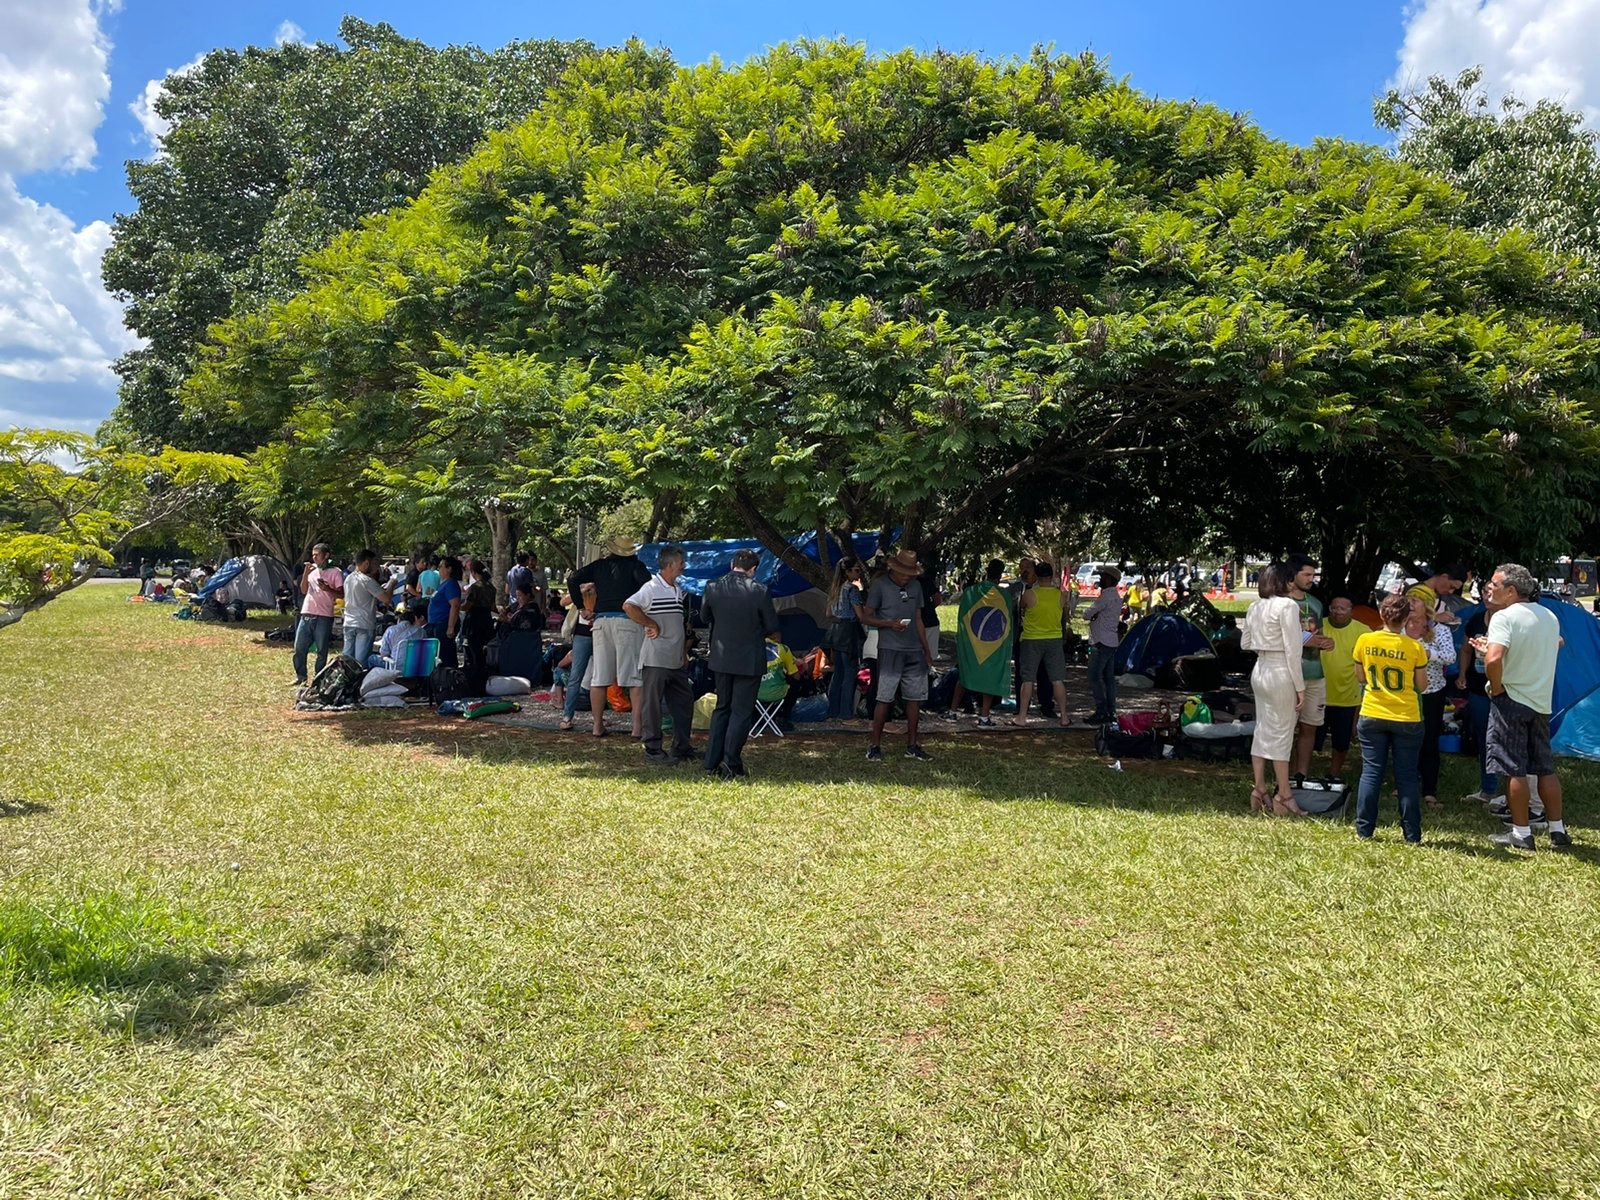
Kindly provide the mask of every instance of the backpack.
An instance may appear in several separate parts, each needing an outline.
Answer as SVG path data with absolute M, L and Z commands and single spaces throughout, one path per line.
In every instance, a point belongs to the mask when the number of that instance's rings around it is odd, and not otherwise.
M 431 697 L 434 703 L 460 699 L 468 695 L 468 683 L 466 675 L 460 668 L 440 665 L 435 667 L 430 678 L 430 687 Z
M 351 656 L 339 654 L 314 676 L 301 695 L 301 702 L 328 707 L 341 707 L 355 704 L 360 697 L 360 685 L 368 669 Z

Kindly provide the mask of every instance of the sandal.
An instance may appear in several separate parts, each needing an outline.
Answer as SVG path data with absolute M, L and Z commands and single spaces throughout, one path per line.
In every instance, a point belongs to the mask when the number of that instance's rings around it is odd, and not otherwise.
M 1287 795 L 1278 792 L 1272 796 L 1273 814 L 1279 816 L 1287 816 L 1304 817 L 1308 815 L 1305 810 L 1301 809 L 1291 793 Z
M 1443 810 L 1445 807 L 1444 803 L 1436 796 L 1423 796 L 1423 802 L 1429 808 L 1435 810 Z
M 574 727 L 574 719 L 570 718 L 563 718 L 558 727 L 561 731 L 571 731 Z
M 1252 813 L 1262 813 L 1268 808 L 1268 794 L 1264 788 L 1259 786 L 1252 786 L 1250 797 Z
M 610 735 L 608 730 L 602 728 L 601 730 L 592 732 L 591 736 L 598 739 L 600 738 L 604 738 Z

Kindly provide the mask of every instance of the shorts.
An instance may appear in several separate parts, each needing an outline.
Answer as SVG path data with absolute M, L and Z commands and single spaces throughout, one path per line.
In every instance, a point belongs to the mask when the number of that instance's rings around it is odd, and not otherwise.
M 1359 706 L 1348 706 L 1330 705 L 1326 707 L 1326 720 L 1323 729 L 1330 740 L 1332 750 L 1339 753 L 1348 753 L 1352 743 Z M 1323 739 L 1323 734 L 1319 732 L 1318 739 L 1320 743 Z M 1319 743 L 1316 749 L 1323 748 Z
M 1539 713 L 1503 692 L 1491 697 L 1486 739 L 1485 771 L 1513 777 L 1531 775 L 1542 777 L 1556 774 L 1551 745 L 1548 714 Z
M 642 686 L 640 655 L 644 639 L 643 627 L 626 617 L 601 616 L 594 621 L 592 639 L 593 643 L 588 686 L 592 688 L 616 685 L 626 688 Z
M 1304 703 L 1298 715 L 1298 721 L 1301 725 L 1319 727 L 1324 724 L 1327 706 L 1326 701 L 1326 680 L 1322 678 L 1304 680 Z
M 878 682 L 877 701 L 892 704 L 898 689 L 902 698 L 908 702 L 926 700 L 929 694 L 927 665 L 922 651 L 909 649 L 880 648 L 878 654 L 877 678 Z
M 1051 684 L 1064 682 L 1066 673 L 1064 646 L 1060 639 L 1052 638 L 1020 639 L 1018 652 L 1020 679 L 1023 684 L 1035 682 L 1041 663 L 1045 668 Z

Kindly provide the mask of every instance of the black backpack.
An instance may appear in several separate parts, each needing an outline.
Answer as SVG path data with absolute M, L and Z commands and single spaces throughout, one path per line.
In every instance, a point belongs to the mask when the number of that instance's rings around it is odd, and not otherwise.
M 340 654 L 327 663 L 312 679 L 301 695 L 300 702 L 327 707 L 340 707 L 354 704 L 359 700 L 361 683 L 368 669 L 351 656 Z
M 435 703 L 463 698 L 469 695 L 469 686 L 466 673 L 457 667 L 452 667 L 441 664 L 435 668 L 430 680 L 431 699 Z

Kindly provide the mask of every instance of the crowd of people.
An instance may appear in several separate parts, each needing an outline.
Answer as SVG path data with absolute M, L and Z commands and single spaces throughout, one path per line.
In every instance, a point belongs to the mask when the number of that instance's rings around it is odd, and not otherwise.
M 1508 827 L 1492 837 L 1496 843 L 1521 850 L 1535 849 L 1535 824 L 1544 829 L 1552 846 L 1563 849 L 1572 843 L 1562 819 L 1562 793 L 1553 758 L 1549 726 L 1560 636 L 1558 618 L 1536 602 L 1541 587 L 1529 569 L 1513 562 L 1499 566 L 1481 588 L 1483 609 L 1467 625 L 1459 654 L 1453 628 L 1460 623 L 1448 601 L 1469 586 L 1472 574 L 1464 565 L 1449 565 L 1378 605 L 1382 628 L 1369 630 L 1354 620 L 1351 597 L 1331 596 L 1327 608 L 1312 593 L 1318 563 L 1302 555 L 1264 569 L 1242 630 L 1242 647 L 1257 654 L 1251 678 L 1256 721 L 1252 744 L 1252 808 L 1285 816 L 1304 816 L 1293 790 L 1307 775 L 1313 746 L 1326 734 L 1331 743 L 1330 766 L 1335 777 L 1343 770 L 1353 737 L 1362 757 L 1354 823 L 1359 838 L 1374 837 L 1385 780 L 1393 779 L 1403 837 L 1412 844 L 1421 842 L 1424 808 L 1439 808 L 1440 739 L 1451 682 L 1464 693 L 1479 760 L 1479 790 L 1465 799 L 1487 805 Z
M 1405 840 L 1420 842 L 1424 809 L 1439 808 L 1440 739 L 1452 690 L 1462 693 L 1480 764 L 1479 790 L 1467 798 L 1488 805 L 1509 827 L 1495 839 L 1516 849 L 1533 849 L 1536 824 L 1556 847 L 1568 846 L 1548 728 L 1560 631 L 1555 616 L 1535 603 L 1540 584 L 1526 567 L 1505 563 L 1481 587 L 1483 606 L 1457 638 L 1455 604 L 1472 579 L 1466 566 L 1448 565 L 1379 605 L 1380 630 L 1355 620 L 1352 597 L 1314 595 L 1318 563 L 1300 555 L 1260 571 L 1257 596 L 1237 634 L 1238 649 L 1254 653 L 1251 807 L 1282 816 L 1305 815 L 1294 794 L 1310 773 L 1313 751 L 1327 745 L 1331 779 L 1342 776 L 1353 745 L 1361 755 L 1355 822 L 1359 837 L 1373 837 L 1385 778 L 1392 775 Z M 735 551 L 725 573 L 707 584 L 697 615 L 683 584 L 684 550 L 665 546 L 652 573 L 631 540 L 619 537 L 604 556 L 568 574 L 563 596 L 533 555 L 520 552 L 506 579 L 507 601 L 499 605 L 487 565 L 473 557 L 416 556 L 403 574 L 382 571 L 376 552 L 364 548 L 347 571 L 331 564 L 328 546 L 316 545 L 297 582 L 302 599 L 294 640 L 295 683 L 304 687 L 313 648 L 321 671 L 331 648 L 336 599 L 344 602 L 343 651 L 361 663 L 392 665 L 410 638 L 437 638 L 441 665 L 487 674 L 489 644 L 503 632 L 559 632 L 562 657 L 553 662 L 565 731 L 575 728 L 579 696 L 587 694 L 591 735 L 608 737 L 604 714 L 610 698 L 623 691 L 647 764 L 671 765 L 695 758 L 714 776 L 741 778 L 760 685 L 772 669 L 780 622 L 771 595 L 754 577 L 759 559 L 751 550 Z M 1067 725 L 1066 645 L 1084 644 L 1094 709 L 1082 719 L 1102 725 L 1117 720 L 1115 658 L 1129 604 L 1117 567 L 1097 567 L 1098 595 L 1083 613 L 1084 634 L 1073 633 L 1072 591 L 1061 588 L 1051 564 L 1024 558 L 1010 583 L 1000 559 L 958 593 L 957 677 L 952 705 L 974 704 L 979 726 L 993 726 L 1005 697 L 1017 697 L 1012 725 L 1027 725 L 1035 696 L 1041 718 Z M 860 678 L 867 678 L 868 760 L 882 761 L 884 728 L 897 706 L 905 717 L 907 759 L 931 760 L 921 741 L 922 710 L 940 651 L 937 606 L 944 598 L 914 551 L 905 548 L 870 566 L 852 555 L 837 560 L 826 602 L 827 717 L 838 721 L 858 718 Z M 705 630 L 715 708 L 703 756 L 690 740 L 696 692 L 689 676 L 699 626 Z M 394 609 L 395 621 L 378 636 L 384 610 Z M 665 716 L 671 719 L 671 745 L 664 745 Z

